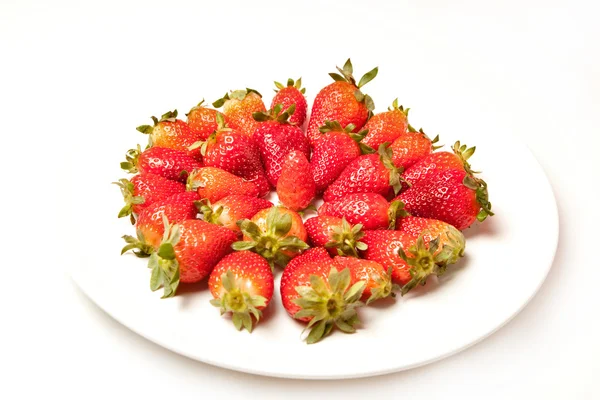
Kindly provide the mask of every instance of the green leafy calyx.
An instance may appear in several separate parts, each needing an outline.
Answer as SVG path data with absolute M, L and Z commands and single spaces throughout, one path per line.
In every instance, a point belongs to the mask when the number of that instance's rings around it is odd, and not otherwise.
M 135 149 L 129 149 L 126 153 L 125 157 L 126 161 L 120 163 L 120 167 L 127 172 L 134 174 L 140 171 L 137 169 L 138 162 L 138 158 L 142 152 L 141 147 L 139 143 Z
M 475 191 L 476 195 L 476 199 L 481 208 L 477 216 L 477 220 L 481 222 L 485 220 L 488 216 L 492 216 L 495 214 L 491 211 L 492 205 L 489 200 L 489 196 L 486 182 L 480 178 L 474 176 L 479 173 L 478 171 L 473 171 L 468 161 L 470 157 L 474 154 L 476 147 L 467 148 L 466 144 L 462 146 L 458 140 L 453 146 L 453 150 L 456 155 L 460 159 L 467 174 L 463 180 L 463 184 L 470 189 Z
M 121 218 L 127 216 L 131 217 L 132 225 L 135 221 L 133 214 L 133 205 L 138 204 L 142 204 L 146 201 L 143 196 L 135 196 L 134 194 L 135 188 L 134 184 L 130 181 L 126 179 L 121 179 L 117 182 L 112 182 L 120 188 L 123 198 L 125 202 L 125 206 L 119 211 L 118 217 Z
M 403 167 L 397 167 L 392 163 L 393 150 L 389 147 L 390 143 L 386 142 L 380 145 L 378 151 L 380 159 L 383 164 L 389 171 L 389 184 L 393 189 L 395 194 L 399 193 L 402 187 L 402 182 L 408 184 L 401 176 L 402 172 L 404 171 Z
M 294 81 L 293 79 L 289 78 L 287 82 L 286 86 L 285 86 L 279 82 L 275 81 L 274 83 L 276 87 L 277 88 L 273 91 L 277 92 L 282 89 L 283 89 L 287 86 L 288 87 L 292 87 L 297 89 L 303 94 L 305 94 L 305 88 L 302 88 L 302 78 L 297 79 L 299 80 Z
M 353 226 L 344 218 L 342 218 L 342 222 L 340 226 L 335 226 L 329 242 L 325 244 L 325 248 L 335 248 L 339 256 L 345 256 L 358 257 L 358 251 L 364 251 L 368 248 L 365 243 L 360 241 L 364 236 L 364 232 L 362 231 L 363 225 L 359 224 Z
M 237 221 L 237 225 L 240 229 L 250 240 L 235 242 L 232 246 L 235 251 L 248 250 L 254 251 L 264 257 L 270 264 L 273 270 L 275 265 L 285 267 L 290 259 L 289 253 L 298 253 L 309 248 L 305 242 L 295 236 L 288 236 L 293 224 L 292 217 L 287 213 L 281 212 L 279 207 L 272 207 L 267 214 L 265 224 L 265 230 L 261 229 L 257 224 L 250 220 L 246 219 Z
M 301 308 L 293 317 L 298 318 L 311 318 L 306 328 L 311 331 L 306 338 L 308 344 L 316 343 L 329 334 L 334 326 L 346 333 L 352 333 L 356 331 L 355 327 L 359 322 L 356 309 L 364 304 L 359 300 L 366 286 L 365 281 L 360 281 L 351 286 L 351 276 L 348 267 L 338 273 L 337 268 L 332 268 L 326 281 L 318 275 L 310 275 L 310 286 L 299 286 L 295 288 L 299 296 L 294 302 Z
M 242 288 L 237 287 L 235 277 L 231 270 L 227 270 L 227 272 L 221 275 L 221 282 L 225 291 L 220 298 L 216 298 L 210 301 L 212 305 L 219 308 L 221 315 L 230 312 L 232 313 L 232 321 L 237 330 L 245 329 L 252 333 L 253 325 L 252 316 L 258 322 L 262 315 L 261 309 L 265 307 L 267 302 L 265 297 L 257 295 L 252 295 L 242 290 Z
M 152 253 L 147 266 L 151 269 L 151 276 L 150 287 L 153 292 L 163 287 L 163 298 L 173 297 L 175 295 L 180 282 L 180 272 L 179 263 L 177 259 L 174 246 L 179 242 L 181 235 L 179 225 L 169 223 L 167 219 L 163 214 L 163 223 L 165 228 L 162 241 L 157 251 Z
M 283 104 L 276 104 L 272 109 L 265 112 L 254 112 L 252 115 L 255 120 L 260 122 L 271 121 L 276 121 L 282 124 L 290 124 L 289 119 L 294 113 L 296 108 L 296 104 L 293 104 L 283 111 Z

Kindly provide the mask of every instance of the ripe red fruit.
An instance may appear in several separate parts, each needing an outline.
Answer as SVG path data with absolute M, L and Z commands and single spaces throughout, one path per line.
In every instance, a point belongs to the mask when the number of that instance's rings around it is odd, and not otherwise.
M 362 231 L 363 226 L 359 224 L 353 226 L 347 222 L 345 218 L 340 218 L 332 216 L 320 215 L 306 220 L 304 224 L 311 242 L 314 247 L 326 247 L 332 255 L 344 255 L 358 257 L 358 250 L 366 250 L 366 245 L 359 240 L 365 235 Z
M 388 111 L 377 114 L 370 118 L 363 128 L 369 131 L 361 142 L 372 148 L 377 148 L 382 144 L 387 142 L 391 143 L 406 132 L 408 128 L 408 122 L 407 118 L 409 109 L 404 109 L 402 105 L 398 106 L 398 99 L 395 99 Z
M 157 251 L 150 256 L 148 267 L 152 270 L 151 279 L 151 290 L 155 291 L 162 287 L 164 288 L 163 298 L 170 297 L 175 295 L 180 282 L 187 283 L 197 282 L 209 275 L 215 265 L 226 255 L 232 252 L 231 244 L 236 240 L 236 234 L 232 231 L 222 227 L 199 220 L 186 220 L 178 224 L 169 224 L 168 220 L 164 217 L 165 231 L 164 237 Z
M 401 200 L 405 205 L 405 209 L 410 215 L 441 220 L 450 224 L 460 230 L 464 230 L 477 220 L 482 221 L 489 215 L 493 215 L 488 198 L 487 185 L 484 181 L 477 178 L 463 170 L 455 169 L 451 170 L 440 170 L 428 175 L 426 180 L 420 181 L 399 195 L 395 200 Z
M 217 117 L 218 125 L 218 129 L 208 137 L 206 141 L 197 142 L 194 146 L 200 146 L 203 157 L 205 166 L 220 168 L 255 184 L 259 192 L 260 197 L 265 196 L 269 191 L 270 187 L 262 164 L 258 147 L 251 137 L 248 136 L 237 129 L 228 128 L 225 124 L 224 120 L 219 114 Z
M 310 117 L 307 129 L 307 136 L 312 146 L 320 134 L 319 129 L 326 121 L 337 120 L 343 127 L 353 123 L 356 131 L 360 130 L 367 121 L 370 111 L 374 110 L 374 106 L 373 101 L 370 96 L 363 94 L 360 89 L 377 75 L 378 69 L 377 67 L 365 74 L 360 80 L 358 85 L 352 75 L 353 69 L 350 59 L 348 59 L 342 69 L 336 67 L 340 74 L 332 73 L 329 75 L 336 81 L 321 90 L 317 95 L 314 100 Z
M 191 130 L 187 123 L 177 118 L 178 113 L 176 109 L 162 115 L 160 120 L 153 116 L 151 117 L 155 125 L 142 125 L 136 128 L 140 132 L 150 135 L 150 145 L 160 147 L 169 148 L 186 152 L 196 159 L 200 159 L 200 154 L 198 150 L 190 151 L 187 149 L 199 139 L 198 134 Z
M 307 238 L 307 234 L 299 214 L 291 210 L 281 207 L 272 207 L 260 211 L 251 218 L 238 221 L 237 223 L 244 235 L 243 241 L 237 242 L 232 247 L 236 250 L 252 250 L 267 259 L 272 267 L 276 265 L 285 267 L 291 259 L 310 247 L 305 242 Z
M 199 199 L 197 192 L 183 192 L 174 195 L 166 199 L 157 201 L 140 212 L 136 225 L 136 237 L 125 235 L 123 238 L 127 244 L 122 250 L 121 255 L 129 250 L 133 250 L 134 254 L 139 257 L 146 257 L 151 255 L 159 246 L 162 240 L 164 232 L 164 223 L 163 216 L 173 223 L 179 223 L 189 219 L 195 219 L 198 212 L 194 203 Z
M 378 154 L 371 154 L 360 156 L 347 165 L 338 178 L 325 190 L 323 198 L 326 201 L 331 201 L 339 199 L 349 194 L 358 193 L 377 193 L 383 196 L 387 196 L 393 188 L 393 193 L 397 194 L 401 187 L 400 175 L 402 170 L 395 167 L 391 160 L 391 150 L 384 144 L 379 147 Z
M 316 194 L 315 182 L 313 180 L 310 168 L 310 164 L 302 152 L 294 150 L 289 153 L 286 160 L 283 165 L 280 176 L 277 182 L 277 192 L 279 199 L 285 206 L 294 211 L 299 211 L 304 209 L 309 206 Z
M 356 128 L 351 124 L 343 128 L 338 121 L 325 121 L 325 125 L 319 128 L 321 133 L 319 137 L 315 139 L 310 163 L 313 177 L 316 187 L 318 193 L 322 193 L 330 184 L 336 180 L 349 163 L 353 161 L 363 153 L 372 153 L 374 150 L 366 146 L 360 146 L 359 142 L 364 136 L 368 132 L 364 130 L 357 133 L 351 133 Z
M 375 193 L 354 193 L 346 196 L 338 200 L 329 202 L 324 202 L 318 210 L 319 215 L 328 215 L 340 218 L 344 218 L 352 224 L 362 224 L 365 230 L 390 229 L 394 229 L 397 216 L 406 215 L 399 202 L 388 203 L 384 197 Z
M 417 162 L 430 154 L 442 146 L 436 146 L 440 136 L 436 136 L 432 141 L 422 130 L 417 131 L 411 130 L 400 136 L 388 147 L 392 150 L 392 162 L 397 167 L 406 169 L 411 167 Z
M 461 145 L 458 140 L 452 147 L 453 152 L 438 152 L 432 153 L 421 159 L 414 164 L 409 168 L 405 170 L 402 176 L 406 183 L 413 185 L 426 180 L 438 172 L 450 170 L 456 170 L 465 171 L 471 175 L 475 174 L 468 162 L 469 158 L 474 154 L 476 147 L 469 148 L 465 145 Z M 405 184 L 405 189 L 409 186 Z
M 197 137 L 197 140 L 206 140 L 214 131 L 218 129 L 217 116 L 221 116 L 227 123 L 227 118 L 219 111 L 203 106 L 205 100 L 202 100 L 199 104 L 190 110 L 187 115 L 187 124 Z
M 307 102 L 305 96 L 305 89 L 302 87 L 301 78 L 296 81 L 292 79 L 287 79 L 287 87 L 278 82 L 275 82 L 276 90 L 276 95 L 272 98 L 271 109 L 273 109 L 277 104 L 281 104 L 284 110 L 288 108 L 292 105 L 295 105 L 295 110 L 294 114 L 290 116 L 289 121 L 292 124 L 302 127 L 306 118 L 307 108 Z
M 134 176 L 131 180 L 123 179 L 113 183 L 119 186 L 125 202 L 125 206 L 119 212 L 119 218 L 129 216 L 133 224 L 135 221 L 133 214 L 138 214 L 145 208 L 157 201 L 165 199 L 174 195 L 185 191 L 185 185 L 179 182 L 173 181 L 151 173 L 147 174 L 142 174 Z
M 203 200 L 197 204 L 199 210 L 203 215 L 203 219 L 207 222 L 221 225 L 236 232 L 241 232 L 236 223 L 238 220 L 251 218 L 259 211 L 266 208 L 270 208 L 274 205 L 270 201 L 263 199 L 249 196 L 239 195 L 229 195 L 213 203 L 206 199 Z
M 253 328 L 252 316 L 257 323 L 262 315 L 262 310 L 267 307 L 273 295 L 274 287 L 274 280 L 269 264 L 263 257 L 248 251 L 242 251 L 227 255 L 215 266 L 209 278 L 209 288 L 214 299 L 210 301 L 212 305 L 219 308 L 222 315 L 230 312 L 233 323 L 237 330 L 244 328 L 251 332 Z
M 379 231 L 366 231 L 362 241 L 367 244 L 367 249 L 360 254 L 364 258 L 378 262 L 386 269 L 392 268 L 392 280 L 402 286 L 402 294 L 406 293 L 418 284 L 424 285 L 429 275 L 440 275 L 444 273 L 448 265 L 456 262 L 463 253 L 464 249 L 464 237 L 459 231 L 455 230 L 439 236 L 429 242 L 425 242 L 423 234 L 416 238 L 411 234 L 401 231 L 384 230 Z
M 266 109 L 262 99 L 262 95 L 257 91 L 253 89 L 246 88 L 245 90 L 237 90 L 225 94 L 224 97 L 214 102 L 213 106 L 217 108 L 223 106 L 223 114 L 227 117 L 228 125 L 232 128 L 237 129 L 248 136 L 252 137 L 259 124 L 253 118 L 253 113 L 258 112 L 265 112 Z
M 207 199 L 213 203 L 229 195 L 241 195 L 257 197 L 259 193 L 257 188 L 253 183 L 219 168 L 211 167 L 202 167 L 190 173 L 187 182 L 187 190 L 196 190 L 201 199 Z
M 121 168 L 130 173 L 141 173 L 143 174 L 150 173 L 161 176 L 168 179 L 185 182 L 189 173 L 195 169 L 202 167 L 202 163 L 188 154 L 188 152 L 173 149 L 154 146 L 146 149 L 143 152 L 138 144 L 137 149 L 130 149 L 126 154 L 126 161 L 120 164 Z
M 364 305 L 359 301 L 365 286 L 365 281 L 360 281 L 351 286 L 351 277 L 348 267 L 339 272 L 340 266 L 335 260 L 312 255 L 287 266 L 282 275 L 280 288 L 283 306 L 291 317 L 304 322 L 308 322 L 307 329 L 311 329 L 306 339 L 307 343 L 315 343 L 328 335 L 334 326 L 346 333 L 355 333 L 355 325 L 359 322 L 356 308 Z M 317 260 L 311 261 L 314 256 Z
M 361 281 L 365 282 L 365 288 L 360 299 L 367 304 L 379 299 L 390 297 L 395 297 L 393 290 L 399 289 L 392 282 L 391 273 L 392 275 L 392 267 L 386 271 L 382 265 L 377 262 L 353 257 L 342 257 L 338 256 L 333 259 L 343 268 L 349 268 L 351 277 L 351 285 Z
M 291 106 L 283 112 L 281 105 L 278 105 L 267 113 L 256 113 L 252 116 L 258 121 L 258 126 L 253 137 L 260 150 L 261 157 L 269 182 L 272 187 L 276 187 L 283 165 L 289 153 L 294 150 L 299 151 L 309 160 L 310 154 L 310 148 L 305 136 L 301 129 L 297 126 L 290 124 L 288 119 L 295 113 L 295 105 Z

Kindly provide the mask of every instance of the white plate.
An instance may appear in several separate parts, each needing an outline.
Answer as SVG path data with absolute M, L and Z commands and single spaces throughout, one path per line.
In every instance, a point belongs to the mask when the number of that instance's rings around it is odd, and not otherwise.
M 94 199 L 96 210 L 84 223 L 96 228 L 77 238 L 97 251 L 84 254 L 72 275 L 83 291 L 106 312 L 137 333 L 158 344 L 190 358 L 226 368 L 257 374 L 282 377 L 327 379 L 369 376 L 412 368 L 451 355 L 481 340 L 502 326 L 524 307 L 542 284 L 551 266 L 558 238 L 557 210 L 551 189 L 541 168 L 525 146 L 480 141 L 472 164 L 486 172 L 482 175 L 488 182 L 495 216 L 465 232 L 467 239 L 467 253 L 463 260 L 438 281 L 432 280 L 421 290 L 416 290 L 404 297 L 359 310 L 363 326 L 357 333 L 350 335 L 336 332 L 318 344 L 306 345 L 300 337 L 303 326 L 287 316 L 276 293 L 271 306 L 252 334 L 236 331 L 229 319 L 220 317 L 218 311 L 208 303 L 210 296 L 205 282 L 189 286 L 183 285 L 175 298 L 164 300 L 149 290 L 149 272 L 144 261 L 131 256 L 119 256 L 122 234 L 133 232 L 127 221 L 114 218 L 120 202 L 117 188 L 102 184 Z M 505 163 L 505 155 L 511 153 L 511 164 Z M 111 182 L 108 174 L 104 182 Z

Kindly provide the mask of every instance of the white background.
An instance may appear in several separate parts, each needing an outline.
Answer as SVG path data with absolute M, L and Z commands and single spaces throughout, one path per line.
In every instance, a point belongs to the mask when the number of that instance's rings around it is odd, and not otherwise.
M 318 394 L 327 398 L 406 397 L 413 399 L 600 398 L 600 387 L 594 383 L 600 369 L 599 264 L 597 240 L 600 217 L 597 198 L 600 179 L 598 111 L 600 104 L 600 33 L 594 2 L 517 1 L 323 2 L 251 2 L 203 3 L 114 2 L 83 3 L 3 1 L 0 7 L 0 128 L 2 156 L 2 267 L 5 288 L 0 293 L 2 391 L 18 398 L 56 393 L 68 398 L 134 397 L 231 398 L 303 398 Z M 360 380 L 311 382 L 264 378 L 218 369 L 175 355 L 131 333 L 97 308 L 73 285 L 67 272 L 76 252 L 69 247 L 73 235 L 86 235 L 69 229 L 73 220 L 85 221 L 85 200 L 100 159 L 118 160 L 124 147 L 103 140 L 104 132 L 121 130 L 125 138 L 151 114 L 176 107 L 183 111 L 204 97 L 212 101 L 223 93 L 202 91 L 203 82 L 225 76 L 229 78 L 223 90 L 247 86 L 269 92 L 272 80 L 301 76 L 293 61 L 310 59 L 324 67 L 323 80 L 309 85 L 309 97 L 329 80 L 325 73 L 351 55 L 359 74 L 376 64 L 381 67 L 379 87 L 370 91 L 380 111 L 398 95 L 416 121 L 435 132 L 438 125 L 485 132 L 487 124 L 511 132 L 528 145 L 552 181 L 560 212 L 560 242 L 553 268 L 537 296 L 512 322 L 483 342 L 449 359 L 402 373 Z M 523 198 L 523 206 L 536 213 L 536 198 Z M 347 349 L 351 352 L 374 351 L 385 357 L 385 349 Z M 85 252 L 103 251 L 90 242 Z M 493 256 L 517 262 L 507 254 Z

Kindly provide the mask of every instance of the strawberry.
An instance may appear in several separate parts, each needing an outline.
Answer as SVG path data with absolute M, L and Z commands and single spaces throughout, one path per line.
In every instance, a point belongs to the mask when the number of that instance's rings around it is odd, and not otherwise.
M 160 147 L 169 148 L 186 152 L 196 159 L 200 159 L 200 154 L 198 150 L 190 151 L 187 148 L 199 140 L 198 134 L 191 130 L 187 123 L 177 118 L 178 113 L 176 109 L 162 115 L 160 120 L 153 116 L 151 117 L 155 125 L 142 125 L 136 128 L 140 132 L 150 135 L 150 145 Z
M 333 259 L 343 268 L 348 268 L 351 276 L 351 285 L 361 281 L 365 282 L 365 287 L 360 300 L 369 304 L 376 300 L 388 297 L 396 297 L 393 291 L 398 289 L 397 285 L 393 285 L 391 276 L 393 268 L 389 268 L 387 272 L 382 265 L 377 262 L 353 257 L 345 257 L 337 256 Z
M 370 113 L 374 108 L 374 103 L 370 96 L 366 95 L 361 92 L 360 88 L 372 80 L 377 75 L 378 71 L 377 67 L 365 74 L 360 80 L 358 85 L 352 75 L 353 69 L 350 59 L 348 59 L 342 69 L 336 67 L 340 74 L 332 73 L 329 75 L 336 81 L 321 90 L 317 95 L 314 100 L 310 117 L 307 129 L 307 136 L 312 146 L 320 134 L 319 129 L 327 120 L 331 121 L 336 120 L 343 126 L 351 124 L 355 125 L 355 130 L 360 130 L 367 121 Z
M 394 229 L 397 216 L 405 215 L 406 213 L 401 206 L 401 202 L 396 202 L 388 203 L 384 197 L 375 193 L 354 193 L 346 196 L 338 200 L 329 202 L 324 202 L 319 209 L 319 215 L 327 215 L 345 219 L 352 224 L 362 224 L 366 230 L 389 229 Z
M 206 140 L 214 131 L 218 129 L 217 116 L 221 116 L 227 123 L 227 118 L 220 112 L 216 110 L 208 108 L 204 106 L 204 98 L 198 105 L 194 107 L 186 114 L 188 125 L 197 137 L 197 140 Z
M 190 219 L 177 224 L 170 224 L 164 216 L 165 233 L 157 251 L 150 256 L 148 267 L 152 270 L 151 277 L 151 290 L 155 291 L 162 287 L 164 291 L 163 298 L 170 297 L 175 295 L 180 282 L 187 283 L 198 282 L 210 274 L 214 266 L 226 255 L 232 252 L 231 244 L 236 240 L 236 234 L 228 229 L 199 220 Z
M 211 204 L 209 200 L 205 199 L 197 203 L 198 209 L 203 215 L 204 221 L 220 225 L 236 232 L 241 232 L 236 223 L 238 220 L 251 218 L 259 211 L 263 209 L 272 207 L 273 205 L 270 201 L 263 199 L 250 196 L 238 195 L 229 195 Z
M 325 191 L 323 197 L 324 201 L 331 201 L 339 199 L 349 194 L 358 193 L 377 193 L 383 196 L 387 196 L 393 188 L 394 193 L 398 193 L 401 187 L 400 175 L 402 170 L 395 167 L 391 160 L 391 150 L 383 143 L 379 148 L 378 154 L 369 154 L 360 156 L 347 165 L 339 176 Z
M 307 239 L 307 234 L 302 222 L 302 218 L 294 211 L 281 207 L 272 207 L 260 211 L 251 218 L 238 221 L 237 223 L 244 235 L 244 241 L 237 242 L 232 246 L 236 250 L 251 250 L 261 255 L 268 260 L 272 268 L 276 265 L 283 267 L 287 264 L 289 260 L 298 255 L 302 250 L 306 250 L 309 246 L 305 242 Z
M 207 199 L 213 203 L 229 195 L 241 195 L 257 197 L 259 193 L 257 188 L 253 183 L 219 168 L 211 167 L 202 167 L 190 173 L 187 182 L 187 190 L 196 190 L 202 199 Z
M 128 235 L 122 237 L 128 243 L 122 250 L 121 255 L 129 250 L 133 250 L 134 254 L 139 257 L 146 257 L 152 254 L 160 245 L 164 232 L 164 227 L 163 216 L 173 223 L 178 223 L 190 219 L 195 219 L 198 212 L 194 203 L 199 199 L 197 192 L 183 192 L 174 195 L 166 199 L 157 201 L 140 212 L 136 225 L 136 238 Z
M 245 90 L 237 90 L 225 94 L 224 97 L 214 102 L 213 106 L 217 108 L 223 106 L 223 113 L 227 118 L 229 126 L 239 130 L 248 136 L 252 137 L 259 124 L 253 118 L 253 113 L 258 112 L 265 112 L 266 109 L 262 99 L 262 95 L 257 91 L 253 89 L 246 88 Z
M 126 154 L 126 161 L 120 164 L 121 168 L 130 173 L 150 173 L 161 176 L 168 179 L 184 182 L 186 181 L 188 173 L 195 169 L 202 167 L 202 163 L 190 156 L 187 152 L 161 147 L 153 146 L 141 151 L 139 144 L 136 149 L 130 149 Z
M 371 153 L 374 151 L 367 146 L 360 146 L 359 142 L 368 132 L 364 130 L 357 133 L 352 133 L 355 127 L 351 123 L 343 129 L 338 121 L 325 121 L 325 125 L 319 128 L 321 133 L 315 140 L 310 165 L 318 193 L 322 193 L 330 184 L 336 180 L 349 163 L 353 161 L 363 153 Z
M 295 105 L 296 110 L 294 114 L 290 116 L 289 121 L 292 124 L 302 127 L 306 119 L 307 107 L 307 102 L 305 96 L 305 89 L 302 87 L 301 78 L 296 81 L 292 79 L 287 79 L 287 87 L 278 82 L 274 82 L 277 89 L 275 89 L 276 93 L 272 100 L 271 107 L 272 110 L 277 104 L 282 104 L 282 109 L 286 109 L 293 105 Z
M 218 129 L 208 137 L 206 141 L 197 142 L 193 147 L 200 146 L 203 157 L 204 163 L 207 166 L 220 168 L 255 184 L 259 191 L 259 197 L 267 195 L 270 189 L 268 180 L 261 162 L 259 150 L 253 139 L 237 129 L 228 128 L 222 116 L 217 114 Z
M 300 151 L 308 160 L 310 156 L 310 147 L 302 130 L 298 127 L 289 123 L 289 117 L 295 113 L 295 105 L 291 106 L 281 113 L 282 105 L 277 105 L 266 113 L 254 112 L 253 117 L 257 120 L 259 124 L 253 137 L 259 148 L 261 155 L 261 159 L 265 168 L 268 180 L 272 187 L 276 187 L 283 165 L 289 153 L 294 150 Z
M 434 173 L 428 173 L 428 179 L 412 185 L 412 187 L 400 194 L 396 199 L 402 201 L 405 205 L 405 209 L 410 215 L 441 220 L 450 224 L 460 230 L 464 230 L 477 220 L 481 222 L 489 215 L 494 215 L 491 211 L 491 205 L 488 199 L 487 185 L 484 181 L 474 177 L 463 170 L 441 170 Z
M 320 215 L 306 220 L 304 224 L 311 242 L 314 247 L 327 247 L 331 255 L 344 255 L 358 257 L 358 250 L 366 250 L 366 245 L 359 240 L 364 236 L 361 224 L 353 225 L 349 224 L 345 218 L 324 215 Z
M 429 218 L 424 218 L 407 215 L 397 220 L 395 229 L 401 231 L 410 235 L 415 239 L 422 235 L 425 241 L 429 242 L 439 236 L 443 244 L 452 244 L 456 249 L 456 260 L 461 256 L 464 251 L 464 239 L 462 233 L 453 226 L 443 221 Z
M 305 259 L 288 266 L 283 272 L 281 280 L 280 289 L 283 304 L 289 315 L 296 319 L 308 323 L 307 328 L 311 330 L 306 339 L 309 344 L 316 343 L 329 334 L 334 326 L 346 333 L 355 333 L 355 325 L 359 323 L 356 308 L 363 305 L 359 300 L 365 287 L 365 281 L 360 281 L 351 286 L 351 276 L 348 268 L 341 270 L 339 263 L 332 259 L 321 258 L 317 255 L 318 260 Z
M 181 192 L 185 191 L 185 187 L 182 183 L 170 180 L 154 174 L 153 173 L 135 175 L 131 180 L 123 179 L 113 183 L 119 186 L 125 202 L 125 205 L 118 214 L 119 218 L 129 216 L 133 224 L 135 221 L 134 214 L 138 214 L 145 208 L 151 205 L 156 201 L 165 199 Z
M 392 163 L 397 167 L 406 169 L 412 166 L 418 161 L 424 158 L 440 147 L 435 145 L 439 141 L 439 136 L 436 136 L 432 141 L 421 129 L 417 132 L 409 126 L 409 131 L 401 135 L 393 141 L 389 148 L 392 150 Z
M 401 231 L 381 230 L 379 231 L 366 231 L 362 240 L 367 245 L 367 249 L 361 252 L 361 256 L 369 260 L 378 262 L 386 269 L 392 268 L 392 278 L 394 282 L 402 285 L 402 294 L 405 294 L 418 284 L 424 285 L 429 275 L 440 275 L 444 273 L 448 265 L 457 262 L 456 254 L 461 255 L 463 250 L 456 249 L 456 245 L 464 249 L 464 238 L 460 232 L 456 230 L 439 236 L 427 243 L 422 235 L 415 239 L 414 235 Z
M 279 199 L 285 206 L 294 211 L 302 210 L 309 206 L 316 194 L 315 184 L 310 169 L 310 164 L 302 152 L 294 150 L 289 153 L 286 160 L 283 165 L 280 176 L 277 182 L 277 192 Z
M 386 142 L 391 143 L 403 134 L 407 132 L 408 124 L 407 118 L 409 109 L 404 109 L 402 105 L 398 106 L 398 99 L 395 99 L 388 111 L 376 114 L 364 125 L 363 129 L 369 130 L 367 134 L 362 141 L 362 143 L 372 148 L 377 148 L 382 144 Z
M 432 153 L 421 159 L 415 163 L 402 174 L 403 179 L 410 185 L 416 184 L 422 181 L 426 181 L 431 176 L 440 171 L 455 170 L 463 170 L 472 175 L 476 173 L 472 171 L 468 159 L 475 153 L 475 147 L 467 148 L 466 144 L 462 146 L 458 140 L 452 147 L 452 152 L 445 151 Z
M 210 301 L 212 305 L 219 308 L 222 315 L 231 312 L 232 320 L 237 330 L 244 328 L 251 332 L 253 328 L 253 316 L 257 323 L 262 315 L 262 310 L 267 307 L 273 295 L 274 287 L 274 279 L 268 262 L 262 257 L 249 251 L 242 251 L 227 255 L 216 265 L 210 275 L 208 285 L 214 299 Z

